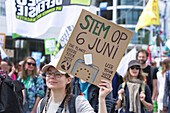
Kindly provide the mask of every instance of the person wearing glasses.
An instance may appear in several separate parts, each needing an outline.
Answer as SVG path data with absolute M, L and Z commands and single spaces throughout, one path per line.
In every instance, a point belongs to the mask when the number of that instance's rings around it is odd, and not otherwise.
M 150 110 L 153 108 L 151 96 L 151 92 L 148 85 L 144 83 L 144 76 L 142 74 L 141 64 L 136 60 L 131 60 L 128 65 L 128 68 L 126 74 L 123 79 L 125 81 L 119 87 L 118 94 L 117 109 L 118 109 L 122 107 L 124 108 L 120 110 L 120 113 L 122 112 L 129 113 L 144 113 L 145 111 L 144 107 Z
M 69 100 L 72 100 L 72 96 L 73 96 L 71 93 L 72 87 L 71 85 L 72 77 L 66 73 L 56 69 L 56 64 L 57 66 L 58 61 L 54 62 L 52 62 L 48 64 L 47 64 L 42 68 L 43 72 L 46 72 L 46 81 L 48 89 L 47 92 L 46 101 L 44 102 L 43 99 L 39 102 L 39 104 L 37 108 L 37 113 L 73 113 L 69 107 L 73 105 L 71 104 L 74 104 L 74 108 L 72 107 L 70 108 L 74 109 L 75 108 L 75 113 L 94 113 L 94 109 L 93 109 L 88 101 L 84 97 L 80 95 L 76 97 L 75 102 Z M 100 88 L 99 93 L 99 113 L 107 113 L 106 105 L 105 100 L 106 96 L 112 91 L 112 87 L 110 82 L 105 80 L 102 80 L 100 84 L 97 86 Z M 45 102 L 43 109 L 39 108 L 44 105 L 41 103 Z M 62 106 L 63 104 L 63 108 Z
M 29 57 L 26 58 L 23 63 L 21 68 L 21 72 L 19 77 L 18 80 L 22 82 L 25 86 L 24 97 L 24 113 L 36 113 L 36 109 L 39 101 L 40 101 L 42 97 L 43 98 L 45 94 L 44 89 L 44 83 L 43 79 L 39 76 L 37 74 L 37 68 L 35 59 L 29 56 Z

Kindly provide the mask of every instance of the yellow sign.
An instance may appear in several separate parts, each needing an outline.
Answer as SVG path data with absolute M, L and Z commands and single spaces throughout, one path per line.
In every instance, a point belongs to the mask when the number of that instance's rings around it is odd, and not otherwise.
M 111 22 L 110 21 L 103 18 L 85 10 L 82 10 L 82 11 L 79 18 L 66 46 L 62 55 L 56 68 L 69 74 L 73 75 L 91 83 L 97 85 L 101 82 L 101 79 L 106 79 L 110 81 L 112 81 L 113 77 L 115 73 L 119 63 L 124 53 L 133 34 L 133 32 L 129 30 Z
M 1 46 L 4 50 L 5 48 L 5 43 L 6 37 L 5 33 L 0 33 L 0 48 Z

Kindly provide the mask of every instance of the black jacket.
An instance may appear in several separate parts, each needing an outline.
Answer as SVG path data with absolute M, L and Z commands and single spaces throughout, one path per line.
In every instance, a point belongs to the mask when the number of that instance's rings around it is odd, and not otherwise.
M 98 103 L 99 89 L 98 87 L 92 84 L 90 84 L 88 90 L 88 100 L 91 105 L 96 113 L 98 112 Z M 72 93 L 76 95 L 80 95 L 81 91 L 80 93 L 80 89 L 79 78 L 74 77 L 71 83 L 72 85 Z M 112 93 L 110 93 L 106 96 L 106 100 L 105 98 L 106 102 L 107 112 L 110 113 L 113 106 L 113 104 Z

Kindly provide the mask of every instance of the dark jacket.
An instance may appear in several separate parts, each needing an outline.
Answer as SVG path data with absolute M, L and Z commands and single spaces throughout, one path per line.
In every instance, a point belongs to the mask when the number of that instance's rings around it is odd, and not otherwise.
M 127 84 L 126 84 L 124 89 L 125 91 L 125 97 L 126 95 L 125 100 L 126 98 L 125 102 L 126 102 L 125 106 L 124 110 L 125 108 L 125 113 L 134 113 L 129 111 L 130 103 L 129 94 L 129 90 L 127 86 Z M 146 84 L 145 87 L 145 92 L 146 98 L 145 96 L 145 101 L 152 104 L 151 93 L 149 86 Z M 141 102 L 141 113 L 145 113 L 143 104 Z M 122 87 L 122 83 L 119 87 L 119 91 Z M 123 109 L 121 109 L 120 113 L 124 113 Z M 139 95 L 141 91 L 141 88 L 139 88 Z
M 98 112 L 98 102 L 99 88 L 96 86 L 92 84 L 90 84 L 88 90 L 88 100 L 91 105 L 96 113 Z M 79 78 L 74 77 L 71 83 L 72 85 L 72 93 L 76 95 L 80 95 L 80 91 Z M 106 99 L 106 102 L 107 112 L 110 113 L 113 106 L 112 93 L 109 93 L 106 97 L 105 101 Z
M 165 83 L 164 94 L 163 101 L 163 105 L 164 107 L 168 107 L 168 103 L 167 104 L 168 101 L 167 100 L 169 96 L 169 102 L 170 100 L 170 70 L 166 71 L 166 72 L 165 76 L 166 74 Z M 170 108 L 168 108 L 168 109 L 169 109 Z

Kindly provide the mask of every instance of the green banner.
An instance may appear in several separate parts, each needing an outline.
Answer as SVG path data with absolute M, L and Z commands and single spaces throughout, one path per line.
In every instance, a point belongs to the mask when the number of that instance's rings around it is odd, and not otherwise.
M 71 4 L 75 4 L 86 5 L 90 5 L 91 1 L 92 0 L 71 0 L 70 3 Z

